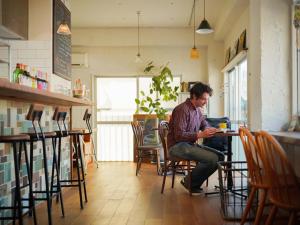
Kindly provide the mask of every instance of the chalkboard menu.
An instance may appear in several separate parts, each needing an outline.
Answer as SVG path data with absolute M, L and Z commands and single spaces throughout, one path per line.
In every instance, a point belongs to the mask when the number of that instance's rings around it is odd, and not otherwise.
M 66 79 L 71 80 L 71 35 L 62 35 L 57 33 L 58 28 L 60 24 L 64 21 L 68 24 L 69 28 L 71 28 L 71 14 L 70 12 L 61 0 L 53 0 L 53 73 Z

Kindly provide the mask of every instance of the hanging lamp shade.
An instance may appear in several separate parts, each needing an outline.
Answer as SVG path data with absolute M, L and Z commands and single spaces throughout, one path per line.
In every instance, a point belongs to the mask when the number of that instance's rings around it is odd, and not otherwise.
M 205 0 L 204 1 L 204 17 L 196 31 L 197 33 L 202 34 L 210 34 L 210 33 L 214 32 L 214 31 L 209 24 L 205 17 Z
M 190 55 L 191 59 L 198 59 L 199 57 L 199 53 L 197 48 L 195 47 L 194 46 L 191 50 Z
M 206 19 L 203 19 L 196 31 L 197 33 L 202 34 L 208 34 L 213 32 L 214 31 L 211 27 Z
M 57 31 L 58 34 L 65 35 L 71 35 L 71 33 L 70 29 L 68 25 L 65 21 L 62 21 L 62 22 L 59 27 Z

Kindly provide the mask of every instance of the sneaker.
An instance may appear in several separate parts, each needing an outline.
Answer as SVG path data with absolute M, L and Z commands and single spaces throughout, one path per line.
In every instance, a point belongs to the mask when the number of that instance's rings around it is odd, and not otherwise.
M 199 195 L 203 193 L 203 189 L 201 188 L 193 188 L 191 189 L 192 195 Z M 184 180 L 183 178 L 180 182 L 187 191 L 189 192 L 189 189 L 187 185 Z

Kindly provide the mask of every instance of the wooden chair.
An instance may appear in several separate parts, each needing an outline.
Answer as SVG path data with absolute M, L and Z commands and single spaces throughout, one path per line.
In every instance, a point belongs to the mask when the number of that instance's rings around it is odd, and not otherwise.
M 297 214 L 300 210 L 300 184 L 292 167 L 287 157 L 285 152 L 275 138 L 268 133 L 264 131 L 260 131 L 256 137 L 264 168 L 265 168 L 266 174 L 267 179 L 270 185 L 269 193 L 269 197 L 270 201 L 273 205 L 270 213 L 267 220 L 266 225 L 272 224 L 276 213 L 279 207 L 280 208 L 287 210 L 290 212 L 289 220 L 288 225 L 296 224 Z
M 187 171 L 189 180 L 188 179 L 188 184 L 189 194 L 192 195 L 191 182 L 191 172 L 195 165 L 193 165 L 191 160 L 188 160 L 179 158 L 171 157 L 168 152 L 167 140 L 167 136 L 169 128 L 169 125 L 167 121 L 161 121 L 159 125 L 159 135 L 162 143 L 164 155 L 163 174 L 163 181 L 161 191 L 162 195 L 164 191 L 164 190 L 167 173 L 171 170 L 173 172 L 172 175 L 172 186 L 170 187 L 174 188 L 174 183 L 176 171 Z
M 136 170 L 136 176 L 137 176 L 139 172 L 141 167 L 142 161 L 145 158 L 152 158 L 154 155 L 157 159 L 157 173 L 159 173 L 160 165 L 160 150 L 161 146 L 159 145 L 144 145 L 144 141 L 143 128 L 139 121 L 132 121 L 131 124 L 133 130 L 135 141 L 135 147 L 137 151 L 137 156 L 138 158 Z
M 251 190 L 241 221 L 240 225 L 244 225 L 250 212 L 253 201 L 255 197 L 259 190 L 261 190 L 261 195 L 254 223 L 254 225 L 259 225 L 264 208 L 268 191 L 269 186 L 265 178 L 265 174 L 260 156 L 258 152 L 258 147 L 254 136 L 250 132 L 247 128 L 240 128 L 239 131 L 240 138 L 243 145 L 246 158 L 248 167 L 248 171 L 249 181 L 251 186 Z

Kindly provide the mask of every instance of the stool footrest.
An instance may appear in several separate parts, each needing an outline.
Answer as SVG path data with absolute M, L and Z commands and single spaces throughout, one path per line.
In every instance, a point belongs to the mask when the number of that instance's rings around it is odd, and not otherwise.
M 23 188 L 29 187 L 29 184 L 24 185 L 20 186 L 20 189 L 24 189 Z
M 75 179 L 71 179 L 73 180 L 60 180 L 60 182 L 79 182 L 79 180 Z M 85 182 L 85 180 L 81 179 L 80 182 Z
M 13 206 L 7 206 L 3 207 L 0 207 L 0 210 L 12 209 L 16 208 Z

